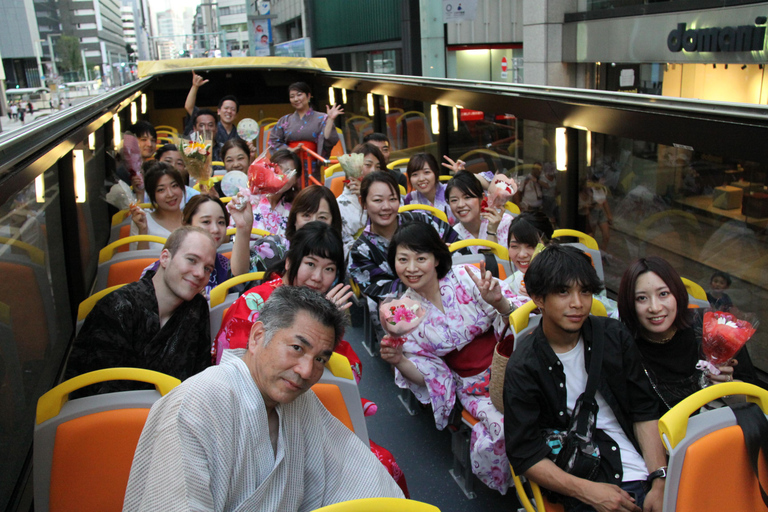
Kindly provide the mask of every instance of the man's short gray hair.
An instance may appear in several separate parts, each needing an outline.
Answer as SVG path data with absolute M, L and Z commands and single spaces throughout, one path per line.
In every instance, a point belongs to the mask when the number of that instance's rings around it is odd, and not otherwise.
M 288 328 L 294 325 L 296 315 L 301 311 L 305 311 L 324 326 L 334 328 L 334 349 L 343 337 L 346 320 L 345 315 L 330 301 L 322 295 L 312 289 L 301 286 L 286 286 L 280 287 L 273 291 L 269 298 L 265 303 L 259 315 L 258 321 L 262 322 L 264 329 L 264 344 L 267 345 L 277 331 Z

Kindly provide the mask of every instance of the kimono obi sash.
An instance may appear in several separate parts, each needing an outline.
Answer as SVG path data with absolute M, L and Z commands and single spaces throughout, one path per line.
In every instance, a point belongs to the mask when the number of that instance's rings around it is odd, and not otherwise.
M 495 336 L 494 329 L 492 328 L 486 332 L 476 337 L 468 344 L 460 350 L 456 349 L 443 356 L 443 359 L 450 369 L 463 378 L 474 376 L 488 369 L 491 365 L 493 357 L 493 352 L 497 341 Z
M 314 152 L 317 152 L 317 142 L 310 140 L 299 140 L 293 141 L 287 143 L 288 146 L 292 148 L 296 147 L 301 144 L 306 148 Z

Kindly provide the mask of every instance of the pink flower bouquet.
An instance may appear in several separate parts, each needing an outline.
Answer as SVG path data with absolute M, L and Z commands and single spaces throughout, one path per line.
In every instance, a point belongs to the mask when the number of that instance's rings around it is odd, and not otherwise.
M 270 162 L 266 156 L 266 150 L 250 166 L 248 170 L 248 181 L 250 190 L 254 194 L 272 194 L 280 192 L 290 185 L 290 181 L 297 172 L 294 170 L 284 172 L 279 165 Z
M 514 194 L 517 190 L 517 185 L 514 180 L 502 174 L 496 174 L 488 187 L 488 203 L 495 208 L 503 208 L 506 203 Z
M 389 336 L 389 340 L 388 345 L 395 347 L 399 346 L 405 343 L 407 336 L 417 328 L 425 316 L 425 312 L 421 305 L 409 298 L 403 297 L 404 298 L 386 300 L 380 305 L 379 310 L 380 321 L 383 328 Z
M 131 177 L 137 176 L 139 179 L 139 186 L 143 187 L 143 176 L 141 172 L 142 162 L 141 152 L 138 140 L 133 134 L 126 132 L 123 136 L 123 142 L 120 154 L 123 161 L 128 172 Z
M 717 366 L 726 365 L 752 336 L 756 330 L 750 322 L 736 318 L 733 314 L 719 311 L 709 311 L 704 314 L 703 326 L 702 347 L 706 360 L 699 361 L 697 365 L 698 369 L 707 371 L 712 374 L 717 375 L 721 373 Z

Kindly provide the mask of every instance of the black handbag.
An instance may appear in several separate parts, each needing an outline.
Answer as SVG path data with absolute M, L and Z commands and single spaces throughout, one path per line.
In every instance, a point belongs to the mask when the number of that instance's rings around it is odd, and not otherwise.
M 587 382 L 585 390 L 576 402 L 567 433 L 551 431 L 547 434 L 547 443 L 553 448 L 552 459 L 559 468 L 572 475 L 592 481 L 597 475 L 601 460 L 599 447 L 593 437 L 596 426 L 596 421 L 599 408 L 595 399 L 595 395 L 601 371 L 603 351 L 602 325 L 598 322 L 591 322 L 593 330 L 592 353 L 589 369 Z M 559 450 L 555 449 L 559 443 Z

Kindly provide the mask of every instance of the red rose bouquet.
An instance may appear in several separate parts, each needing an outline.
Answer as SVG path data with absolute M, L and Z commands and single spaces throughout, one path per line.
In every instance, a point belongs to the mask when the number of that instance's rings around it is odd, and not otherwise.
M 379 306 L 379 314 L 382 327 L 389 336 L 389 340 L 381 342 L 394 347 L 404 344 L 408 335 L 416 329 L 423 319 L 425 312 L 421 305 L 409 298 L 405 297 L 399 299 L 387 299 Z
M 264 151 L 251 165 L 248 170 L 248 182 L 250 190 L 254 194 L 272 194 L 280 192 L 293 185 L 292 179 L 296 174 L 296 170 L 283 171 L 280 166 L 269 161 Z
M 700 360 L 697 365 L 698 369 L 707 371 L 712 374 L 717 375 L 721 373 L 718 367 L 726 364 L 745 344 L 755 332 L 755 327 L 748 321 L 739 319 L 730 313 L 718 311 L 709 311 L 704 314 L 703 326 L 702 347 L 706 360 Z

